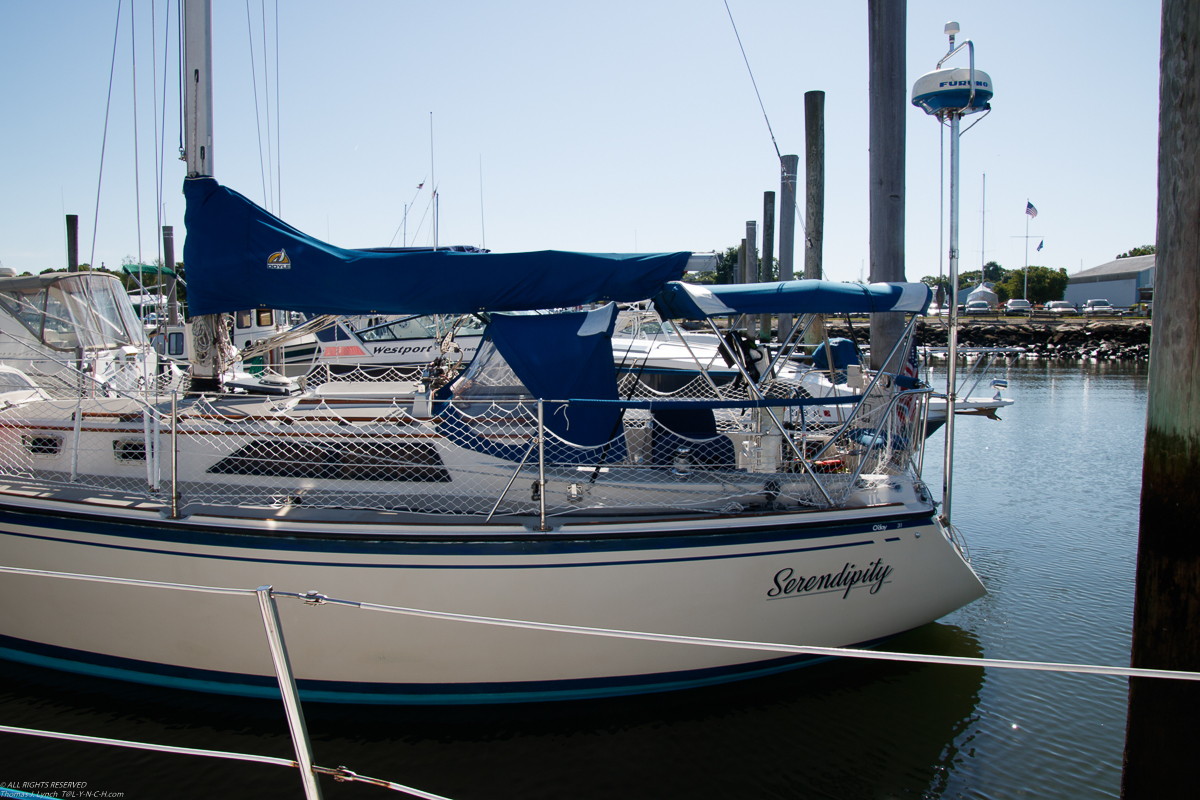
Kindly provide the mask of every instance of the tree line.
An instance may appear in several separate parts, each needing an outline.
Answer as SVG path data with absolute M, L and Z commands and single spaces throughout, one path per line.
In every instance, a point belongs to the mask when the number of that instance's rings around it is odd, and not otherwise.
M 1054 269 L 1043 266 L 1030 265 L 1027 271 L 1024 267 L 1009 271 L 994 260 L 984 265 L 983 269 L 960 273 L 958 277 L 958 290 L 972 288 L 983 282 L 990 283 L 1000 302 L 1018 298 L 1028 299 L 1032 303 L 1039 304 L 1062 299 L 1069 280 L 1066 269 Z M 939 286 L 947 294 L 951 288 L 948 276 L 925 276 L 920 280 L 936 291 Z M 1026 271 L 1029 279 L 1026 283 Z

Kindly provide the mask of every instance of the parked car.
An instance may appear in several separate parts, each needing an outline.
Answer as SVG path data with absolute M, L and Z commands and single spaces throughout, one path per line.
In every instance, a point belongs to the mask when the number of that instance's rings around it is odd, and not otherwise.
M 1059 316 L 1072 316 L 1078 313 L 1077 309 L 1071 304 L 1065 301 L 1050 301 L 1045 306 L 1045 310 L 1052 314 Z
M 992 312 L 992 308 L 987 301 L 979 300 L 967 302 L 964 312 L 966 314 L 987 314 Z
M 1010 299 L 1006 304 L 1005 308 L 1007 313 L 1011 315 L 1019 314 L 1024 315 L 1032 315 L 1033 308 L 1031 303 L 1027 300 L 1023 299 Z
M 1115 310 L 1111 303 L 1105 299 L 1088 299 L 1084 306 L 1084 313 L 1091 315 L 1113 315 Z

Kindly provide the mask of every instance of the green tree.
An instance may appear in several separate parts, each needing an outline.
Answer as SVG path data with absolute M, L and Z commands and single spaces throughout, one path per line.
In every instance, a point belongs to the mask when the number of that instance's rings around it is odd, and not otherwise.
M 921 278 L 921 282 L 927 285 L 936 291 L 939 286 L 946 292 L 949 292 L 949 287 L 950 285 L 949 278 L 945 276 L 930 276 L 932 275 Z
M 702 273 L 703 277 L 697 282 L 717 284 L 731 284 L 739 282 L 736 276 L 738 257 L 740 247 L 728 247 L 719 257 L 716 273 Z M 766 282 L 778 280 L 779 270 L 778 259 L 772 258 L 769 270 L 761 269 L 766 265 L 760 264 L 761 281 Z
M 1124 253 L 1120 254 L 1115 258 L 1119 259 L 1137 256 L 1151 255 L 1155 254 L 1155 245 L 1152 244 L 1139 247 L 1135 247 Z
M 962 289 L 979 285 L 982 275 L 980 269 L 966 272 L 960 272 L 958 276 L 958 289 Z
M 1033 303 L 1042 303 L 1062 299 L 1069 280 L 1065 269 L 1052 269 L 1047 267 L 1030 265 L 1028 269 L 1028 300 Z M 1018 298 L 1025 297 L 1025 269 L 1018 269 L 1010 272 L 1003 286 L 1009 298 Z
M 719 259 L 715 277 L 711 282 L 717 284 L 730 284 L 736 282 L 736 272 L 739 247 L 734 246 L 726 249 Z
M 1002 283 L 1007 278 L 1009 271 L 1005 269 L 997 262 L 993 261 L 989 261 L 984 265 L 983 270 L 984 280 L 996 284 Z

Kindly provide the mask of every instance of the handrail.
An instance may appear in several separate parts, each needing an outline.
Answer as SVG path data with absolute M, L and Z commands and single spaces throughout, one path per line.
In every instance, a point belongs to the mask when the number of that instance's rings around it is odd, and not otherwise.
M 970 92 L 967 107 L 969 108 L 973 105 L 975 97 L 975 79 L 974 56 L 973 44 L 972 40 L 967 40 L 947 54 L 937 63 L 936 69 L 941 69 L 942 65 L 954 55 L 965 47 L 969 49 L 969 65 Z

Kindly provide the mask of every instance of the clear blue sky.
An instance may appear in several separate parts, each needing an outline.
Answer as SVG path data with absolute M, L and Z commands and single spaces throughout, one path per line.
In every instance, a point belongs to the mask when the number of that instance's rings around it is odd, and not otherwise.
M 246 3 L 217 0 L 214 11 L 215 177 L 317 237 L 348 248 L 390 243 L 410 202 L 409 243 L 429 244 L 427 209 L 431 172 L 441 188 L 440 243 L 482 244 L 502 252 L 552 248 L 604 252 L 722 249 L 740 242 L 748 219 L 761 219 L 764 190 L 779 191 L 779 164 L 722 0 L 610 2 L 279 2 L 277 55 L 274 0 L 266 6 L 269 80 L 263 78 L 263 0 Z M 1029 261 L 1073 272 L 1111 260 L 1118 252 L 1154 241 L 1160 8 L 1153 2 L 942 2 L 909 0 L 907 85 L 932 68 L 947 48 L 942 25 L 953 18 L 976 44 L 977 64 L 995 80 L 994 111 L 963 139 L 962 270 L 978 268 L 984 256 L 1011 268 L 1023 265 L 1027 197 L 1038 209 Z M 118 2 L 1 2 L 0 13 L 0 262 L 20 272 L 65 266 L 64 212 L 79 214 L 81 261 L 94 260 L 113 267 L 129 256 L 156 257 L 154 92 L 165 124 L 163 222 L 175 226 L 180 259 L 183 214 L 174 18 L 163 100 L 165 0 L 137 0 L 137 168 L 141 214 L 136 208 L 130 2 L 122 1 L 98 220 L 97 188 Z M 804 153 L 803 92 L 826 91 L 826 275 L 837 280 L 857 279 L 869 269 L 866 3 L 729 2 L 782 153 Z M 939 127 L 909 105 L 907 138 L 906 269 L 910 280 L 937 273 L 939 252 Z M 982 175 L 987 174 L 986 254 L 981 251 Z M 266 91 L 270 91 L 270 164 L 266 147 Z M 264 170 L 274 177 L 264 201 Z

